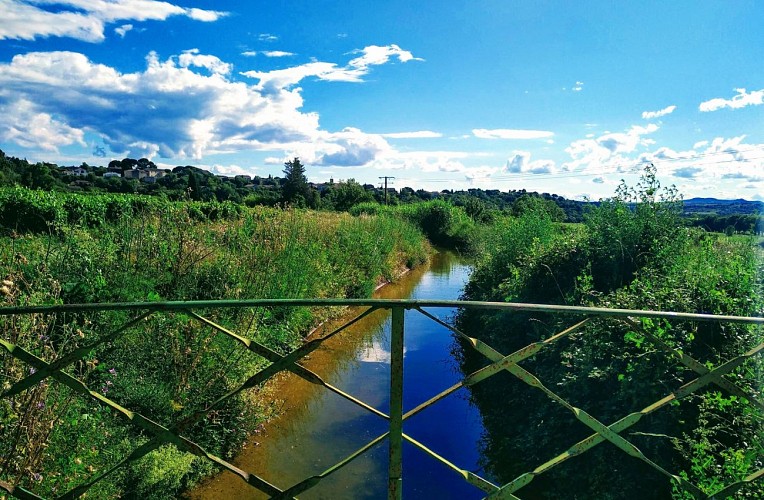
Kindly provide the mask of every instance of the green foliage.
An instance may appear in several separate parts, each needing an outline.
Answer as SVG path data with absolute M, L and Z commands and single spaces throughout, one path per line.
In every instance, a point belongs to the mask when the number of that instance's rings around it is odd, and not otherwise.
M 494 224 L 483 242 L 484 251 L 466 288 L 465 299 L 574 304 L 627 309 L 648 309 L 748 316 L 761 315 L 761 257 L 753 239 L 724 236 L 682 226 L 681 199 L 674 189 L 662 190 L 650 166 L 635 189 L 622 184 L 612 198 L 591 209 L 583 226 L 559 225 L 537 211 Z M 744 353 L 764 340 L 759 329 L 750 326 L 715 323 L 670 322 L 644 319 L 638 329 L 616 320 L 591 321 L 580 333 L 522 364 L 559 395 L 608 424 L 651 404 L 698 375 L 677 363 L 681 352 L 711 367 Z M 629 430 L 628 439 L 649 457 L 673 472 L 677 471 L 709 494 L 762 468 L 762 448 L 758 440 L 764 420 L 761 409 L 747 400 L 711 387 L 658 410 Z M 471 389 L 488 431 L 483 440 L 484 467 L 505 483 L 551 458 L 588 434 L 568 414 L 531 389 L 505 378 L 504 383 L 480 384 Z M 576 458 L 576 468 L 559 467 L 522 490 L 527 496 L 570 496 L 569 484 L 576 483 L 576 496 L 630 498 L 638 484 L 640 497 L 666 497 L 673 487 L 654 470 L 635 461 L 627 461 L 621 450 L 600 447 Z M 540 314 L 489 314 L 476 312 L 459 316 L 459 326 L 506 354 L 565 329 L 578 319 Z M 756 395 L 764 362 L 759 357 L 746 361 L 729 378 Z M 466 374 L 482 365 L 466 350 L 460 362 Z M 741 495 L 756 499 L 763 494 L 761 484 L 746 487 Z M 506 415 L 513 411 L 513 429 L 540 429 L 517 433 L 506 427 Z M 685 492 L 674 483 L 674 495 L 681 498 Z M 661 345 L 677 352 L 667 353 Z
M 348 211 L 354 206 L 363 203 L 373 202 L 374 198 L 373 195 L 367 191 L 358 183 L 354 179 L 350 179 L 345 182 L 340 182 L 330 187 L 324 195 L 325 206 L 338 211 Z
M 518 217 L 531 213 L 537 216 L 543 215 L 544 217 L 554 221 L 562 222 L 566 218 L 564 210 L 552 201 L 536 196 L 528 194 L 524 194 L 515 200 L 512 205 L 510 212 L 513 216 Z
M 317 208 L 317 201 L 308 183 L 305 173 L 305 167 L 301 163 L 298 157 L 285 163 L 283 172 L 285 176 L 282 186 L 282 194 L 281 201 L 292 206 L 303 208 L 307 206 L 313 208 Z
M 416 266 L 427 260 L 429 248 L 421 232 L 413 224 L 385 215 L 355 218 L 347 214 L 328 214 L 294 209 L 248 208 L 229 202 L 176 202 L 138 196 L 58 194 L 16 188 L 0 191 L 0 213 L 5 213 L 8 234 L 0 236 L 0 301 L 5 305 L 207 299 L 326 297 L 366 297 L 380 281 L 393 279 L 405 266 Z M 155 314 L 69 369 L 91 389 L 166 426 L 171 426 L 242 383 L 267 362 L 226 336 L 217 335 L 182 313 Z M 60 384 L 47 382 L 9 399 L 0 399 L 0 480 L 22 485 L 47 496 L 55 496 L 110 468 L 147 438 L 102 407 L 73 394 Z M 37 315 L 2 319 L 3 337 L 49 362 L 98 339 L 129 319 L 123 312 L 70 315 Z M 91 492 L 95 497 L 174 497 L 210 467 L 173 447 L 163 447 L 134 464 L 121 469 Z M 204 316 L 246 337 L 262 342 L 279 353 L 301 345 L 303 336 L 327 315 L 329 311 L 287 308 L 258 308 L 246 311 L 203 311 Z M 212 453 L 229 458 L 269 412 L 254 390 L 238 395 L 184 434 Z M 0 357 L 0 391 L 29 373 L 28 366 L 2 351 Z M 46 209 L 54 212 L 53 224 L 42 226 L 14 221 L 7 207 L 11 205 L 46 216 Z
M 368 215 L 377 214 L 387 214 L 409 222 L 420 228 L 431 243 L 447 248 L 454 248 L 461 251 L 469 252 L 476 241 L 477 228 L 475 222 L 468 216 L 463 208 L 452 205 L 441 200 L 434 200 L 426 202 L 406 205 L 392 206 L 385 206 L 372 203 L 362 203 L 355 206 L 350 210 L 351 214 L 357 216 L 364 214 Z
M 654 166 L 649 165 L 635 189 L 623 183 L 619 186 L 614 197 L 601 202 L 598 207 L 589 211 L 585 220 L 590 236 L 590 248 L 593 274 L 598 290 L 609 291 L 627 284 L 632 280 L 637 269 L 654 260 L 676 241 L 681 233 L 683 224 L 680 218 L 682 207 L 681 197 L 673 187 L 661 190 Z

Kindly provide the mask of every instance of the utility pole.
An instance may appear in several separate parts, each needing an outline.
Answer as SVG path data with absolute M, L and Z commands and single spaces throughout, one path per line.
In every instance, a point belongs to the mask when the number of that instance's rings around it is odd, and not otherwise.
M 395 179 L 395 177 L 391 176 L 380 176 L 379 179 L 384 179 L 384 185 L 385 203 L 386 207 L 388 204 L 388 189 L 387 185 L 388 179 Z

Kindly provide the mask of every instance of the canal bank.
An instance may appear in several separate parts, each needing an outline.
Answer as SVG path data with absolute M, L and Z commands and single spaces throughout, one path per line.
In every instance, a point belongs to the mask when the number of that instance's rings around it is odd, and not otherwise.
M 385 431 L 387 421 L 326 390 L 287 373 L 270 388 L 279 408 L 279 416 L 269 422 L 261 432 L 252 437 L 235 461 L 236 465 L 258 475 L 284 489 L 311 475 L 320 473 Z M 389 363 L 390 311 L 376 311 L 314 351 L 303 364 L 334 385 L 384 412 L 389 410 Z M 404 410 L 410 409 L 459 380 L 458 368 L 451 355 L 456 346 L 449 330 L 416 312 L 410 310 L 406 315 L 404 374 Z M 478 447 L 483 428 L 479 413 L 469 402 L 465 391 L 455 394 L 406 421 L 403 431 L 466 470 L 478 471 Z M 441 253 L 434 257 L 430 265 L 413 271 L 375 292 L 375 298 L 458 299 L 471 269 L 452 254 Z M 387 496 L 387 441 L 379 445 L 303 494 L 300 498 L 378 498 Z M 445 498 L 479 498 L 484 495 L 452 471 L 412 446 L 404 444 L 404 494 Z M 261 498 L 266 497 L 229 473 L 223 473 L 191 492 L 191 498 Z M 441 309 L 430 312 L 447 321 L 456 311 Z M 323 330 L 328 331 L 334 325 L 324 325 Z

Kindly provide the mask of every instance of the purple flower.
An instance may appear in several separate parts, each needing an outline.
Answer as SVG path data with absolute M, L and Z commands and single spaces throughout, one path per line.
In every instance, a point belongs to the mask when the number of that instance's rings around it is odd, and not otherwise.
M 41 481 L 43 478 L 44 477 L 40 474 L 38 473 L 34 473 L 33 472 L 32 477 L 35 481 Z
M 40 409 L 44 408 L 45 407 L 45 403 L 43 401 L 39 401 L 37 404 L 37 408 Z
M 30 374 L 34 374 L 36 371 L 37 370 L 33 367 L 30 367 L 29 372 Z
M 115 368 L 110 368 L 109 371 L 110 374 L 115 375 L 116 375 L 116 371 Z

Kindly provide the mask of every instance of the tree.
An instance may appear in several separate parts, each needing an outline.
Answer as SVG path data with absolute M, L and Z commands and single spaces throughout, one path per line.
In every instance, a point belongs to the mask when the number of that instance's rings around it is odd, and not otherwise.
M 285 162 L 283 171 L 284 177 L 282 188 L 282 201 L 296 206 L 304 205 L 306 201 L 314 199 L 310 193 L 310 188 L 305 173 L 305 167 L 301 164 L 300 159 L 296 157 L 291 161 Z
M 202 199 L 201 194 L 201 189 L 200 184 L 198 179 L 193 171 L 189 171 L 188 182 L 187 188 L 189 193 L 190 198 L 195 201 L 198 201 Z
M 545 216 L 554 221 L 565 221 L 565 212 L 554 201 L 545 199 L 537 195 L 523 194 L 512 203 L 511 212 L 513 216 L 518 217 L 531 213 L 534 213 L 540 216 Z
M 349 179 L 345 182 L 340 182 L 330 189 L 328 196 L 329 201 L 336 211 L 347 211 L 353 206 L 360 203 L 374 201 L 373 195 L 367 191 L 358 183 L 353 179 Z

